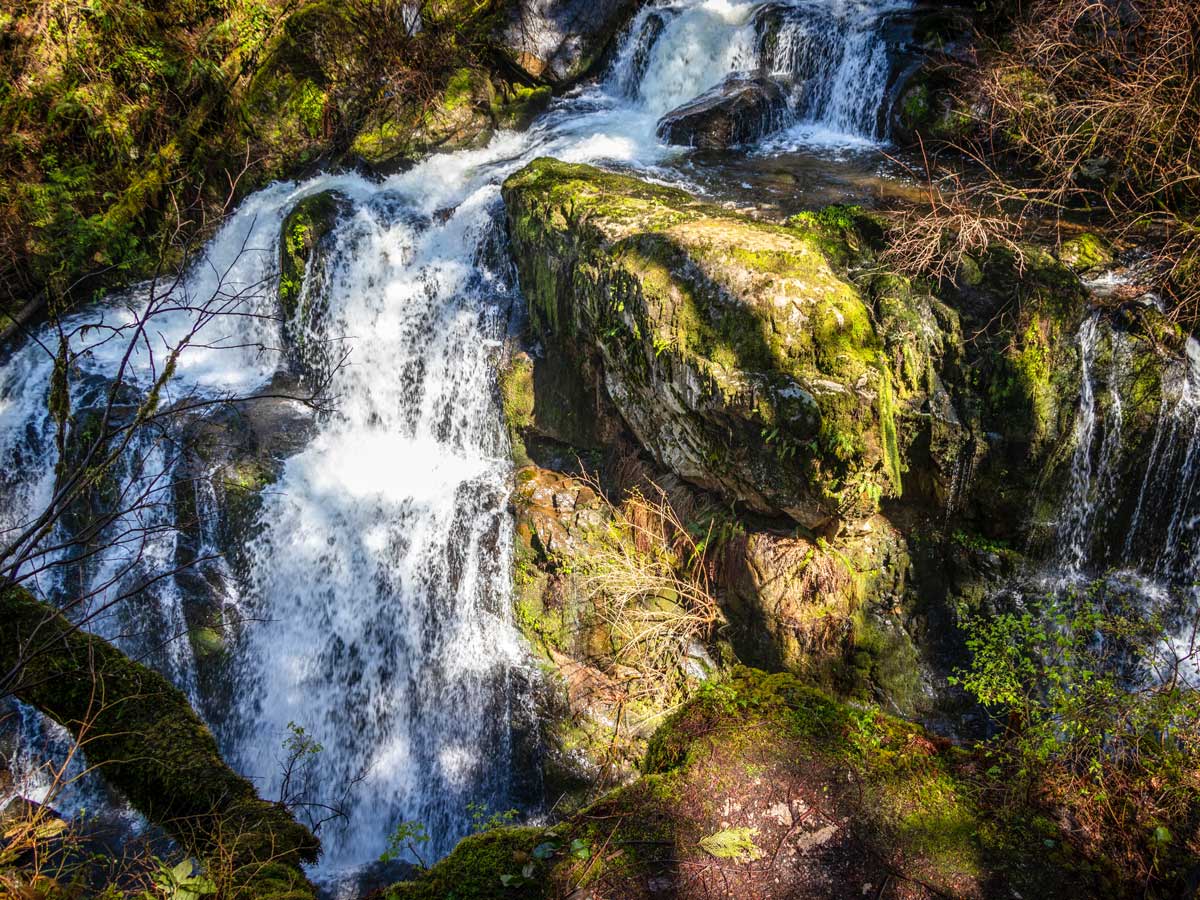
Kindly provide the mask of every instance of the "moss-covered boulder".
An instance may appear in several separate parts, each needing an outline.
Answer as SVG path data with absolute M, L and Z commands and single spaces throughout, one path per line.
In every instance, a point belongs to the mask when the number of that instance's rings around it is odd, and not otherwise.
M 788 226 L 765 224 L 695 200 L 683 192 L 590 168 L 543 159 L 534 162 L 505 182 L 504 193 L 513 248 L 533 327 L 541 341 L 574 359 L 599 361 L 592 372 L 629 428 L 662 465 L 698 486 L 721 493 L 760 513 L 787 515 L 808 528 L 819 528 L 874 511 L 880 497 L 901 490 L 892 378 L 866 304 L 839 266 L 849 257 L 843 229 L 819 217 L 801 217 Z
M 925 733 L 921 728 L 870 709 L 842 705 L 791 677 L 741 668 L 727 681 L 711 684 L 660 728 L 651 742 L 642 777 L 551 828 L 501 829 L 465 839 L 454 852 L 417 880 L 393 886 L 384 896 L 408 900 L 454 895 L 475 898 L 545 898 L 567 896 L 717 898 L 939 897 L 1082 896 L 1100 889 L 1063 849 L 1060 827 L 1045 817 L 1022 821 L 1019 812 L 988 808 L 987 776 L 973 756 Z
M 1074 271 L 1085 272 L 1111 265 L 1115 259 L 1112 247 L 1102 237 L 1090 232 L 1083 232 L 1062 242 L 1058 254 L 1059 260 Z
M 0 664 L 8 675 L 7 687 L 15 696 L 45 713 L 85 743 L 86 761 L 150 820 L 164 828 L 186 851 L 202 860 L 223 897 L 304 900 L 317 896 L 301 866 L 315 862 L 321 849 L 317 840 L 284 806 L 260 800 L 252 783 L 231 770 L 222 759 L 212 735 L 189 705 L 186 697 L 159 674 L 131 660 L 107 642 L 81 629 L 19 587 L 0 587 Z

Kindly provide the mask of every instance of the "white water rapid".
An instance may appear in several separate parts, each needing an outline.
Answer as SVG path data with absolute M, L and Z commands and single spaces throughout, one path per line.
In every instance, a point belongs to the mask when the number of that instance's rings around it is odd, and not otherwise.
M 1159 407 L 1149 451 L 1128 445 L 1126 401 L 1130 393 L 1146 389 L 1138 384 L 1130 336 L 1109 322 L 1103 311 L 1096 310 L 1085 320 L 1079 331 L 1080 389 L 1069 478 L 1056 531 L 1056 547 L 1041 585 L 1051 590 L 1098 590 L 1105 602 L 1132 603 L 1142 615 L 1159 617 L 1165 634 L 1161 646 L 1143 661 L 1142 678 L 1178 680 L 1200 689 L 1200 343 L 1189 337 L 1183 357 L 1163 362 Z
M 324 855 L 316 876 L 333 881 L 376 860 L 397 822 L 418 819 L 429 829 L 432 855 L 444 853 L 468 830 L 470 802 L 501 811 L 514 803 L 512 713 L 524 699 L 513 675 L 524 655 L 510 616 L 509 450 L 496 399 L 495 365 L 518 297 L 504 246 L 500 183 L 537 155 L 623 167 L 671 179 L 670 162 L 682 153 L 654 137 L 658 117 L 738 71 L 765 69 L 794 85 L 794 125 L 764 147 L 864 145 L 878 138 L 890 60 L 877 26 L 881 17 L 909 4 L 890 0 L 795 0 L 789 3 L 687 0 L 647 7 L 635 18 L 606 78 L 563 98 L 525 134 L 499 133 L 485 149 L 443 154 L 378 183 L 355 175 L 321 175 L 301 184 L 276 184 L 246 199 L 176 290 L 197 302 L 218 294 L 237 315 L 216 317 L 189 343 L 163 393 L 163 404 L 261 390 L 287 365 L 275 313 L 279 231 L 286 214 L 302 198 L 333 190 L 345 200 L 319 282 L 304 289 L 322 298 L 321 361 L 346 359 L 328 372 L 333 406 L 315 418 L 312 435 L 265 492 L 257 537 L 244 548 L 242 565 L 213 561 L 223 608 L 242 625 L 232 639 L 220 697 L 203 696 L 185 625 L 186 583 L 180 578 L 149 579 L 173 568 L 185 537 L 172 525 L 178 512 L 173 433 L 131 447 L 121 478 L 145 487 L 152 501 L 111 528 L 112 535 L 135 525 L 150 537 L 125 554 L 119 546 L 85 565 L 46 571 L 29 585 L 56 602 L 85 591 L 94 609 L 141 585 L 90 626 L 168 674 L 196 703 L 208 716 L 229 759 L 273 798 L 281 787 L 282 744 L 294 722 L 323 746 L 305 766 L 312 799 L 345 813 L 321 826 Z M 54 484 L 54 423 L 46 409 L 53 362 L 36 341 L 27 341 L 0 368 L 0 528 L 11 530 L 43 506 Z M 75 410 L 97 404 L 116 373 L 127 340 L 94 345 L 71 378 Z M 44 743 L 63 735 L 25 710 L 14 790 L 41 800 L 47 785 L 32 761 L 62 752 Z M 182 302 L 155 317 L 156 346 L 171 346 L 194 327 L 194 314 Z M 126 322 L 149 301 L 142 289 L 68 322 Z M 198 556 L 216 555 L 212 489 L 202 477 L 194 487 L 201 523 Z M 154 378 L 146 346 L 133 354 L 132 388 L 143 393 Z M 53 798 L 64 812 L 92 802 L 80 790 Z M 75 339 L 96 344 L 95 331 Z

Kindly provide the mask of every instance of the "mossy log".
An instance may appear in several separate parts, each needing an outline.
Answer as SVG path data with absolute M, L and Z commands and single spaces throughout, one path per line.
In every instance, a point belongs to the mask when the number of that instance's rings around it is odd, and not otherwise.
M 161 675 L 133 661 L 103 639 L 79 629 L 57 611 L 16 586 L 0 590 L 0 670 L 13 676 L 10 688 L 17 697 L 59 722 L 79 740 L 89 763 L 151 821 L 168 831 L 186 850 L 209 862 L 212 874 L 227 885 L 224 896 L 302 900 L 317 896 L 300 865 L 316 861 L 320 851 L 319 841 L 281 805 L 261 800 L 250 781 L 234 772 L 221 757 L 214 738 L 183 695 Z

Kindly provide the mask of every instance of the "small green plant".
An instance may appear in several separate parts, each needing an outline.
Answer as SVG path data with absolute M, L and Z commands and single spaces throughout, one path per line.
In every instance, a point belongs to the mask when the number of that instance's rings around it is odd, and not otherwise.
M 1134 867 L 1139 879 L 1162 874 L 1173 846 L 1169 836 L 1189 820 L 1200 780 L 1200 697 L 1186 686 L 1185 662 L 1162 650 L 1169 645 L 1170 631 L 1134 597 L 1124 596 L 1118 582 L 1100 581 L 1082 596 L 1069 592 L 1022 611 L 968 619 L 965 626 L 972 662 L 952 679 L 994 713 L 1005 728 L 982 748 L 993 763 L 987 774 L 1017 806 L 1036 796 L 1051 796 L 1068 809 L 1080 832 L 1106 856 Z
M 750 862 L 763 857 L 765 853 L 753 841 L 756 829 L 743 827 L 725 829 L 703 838 L 699 841 L 700 848 L 713 857 L 721 859 L 730 859 L 739 862 Z
M 312 766 L 316 758 L 323 750 L 323 746 L 295 722 L 289 721 L 287 728 L 288 733 L 281 745 L 286 754 L 282 764 L 283 774 L 279 795 L 279 801 L 290 808 L 302 805 L 308 790 Z
M 588 860 L 591 855 L 590 843 L 585 839 L 575 838 L 565 848 L 561 841 L 553 839 L 539 843 L 532 852 L 532 859 L 526 862 L 519 873 L 507 873 L 499 876 L 500 883 L 506 887 L 514 887 L 534 883 L 539 864 L 547 863 L 557 857 L 570 857 L 577 860 Z
M 420 867 L 424 869 L 429 867 L 418 846 L 428 843 L 430 838 L 423 823 L 415 820 L 404 820 L 398 824 L 389 837 L 387 849 L 379 856 L 380 862 L 387 863 L 403 857 L 406 852 L 410 853 Z
M 467 806 L 467 811 L 471 818 L 472 823 L 471 828 L 472 833 L 481 833 L 512 825 L 519 817 L 519 811 L 514 809 L 492 812 L 485 803 L 469 802 Z
M 160 861 L 157 870 L 150 876 L 155 889 L 145 897 L 163 898 L 167 900 L 199 900 L 203 897 L 217 894 L 217 888 L 213 880 L 201 873 L 198 866 L 190 859 L 184 859 L 173 867 Z

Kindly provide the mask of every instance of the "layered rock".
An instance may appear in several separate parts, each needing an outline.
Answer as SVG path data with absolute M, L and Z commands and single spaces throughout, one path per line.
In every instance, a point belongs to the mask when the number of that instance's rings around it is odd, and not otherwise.
M 734 73 L 718 86 L 662 116 L 655 130 L 659 138 L 670 143 L 705 149 L 723 149 L 752 142 L 782 127 L 788 117 L 789 107 L 787 90 L 776 80 L 763 76 L 751 76 Z
M 578 359 L 597 359 L 590 370 L 630 430 L 663 466 L 698 486 L 724 494 L 758 513 L 788 516 L 808 528 L 833 527 L 840 518 L 870 513 L 881 496 L 901 491 L 892 381 L 867 305 L 835 264 L 837 237 L 819 221 L 801 221 L 790 227 L 764 224 L 694 200 L 685 193 L 589 168 L 540 159 L 507 181 L 504 188 L 511 238 L 533 325 L 542 341 Z
M 638 0 L 521 0 L 510 5 L 499 39 L 519 67 L 532 77 L 553 84 L 571 83 L 586 75 L 597 63 L 613 38 L 631 17 L 639 5 Z

